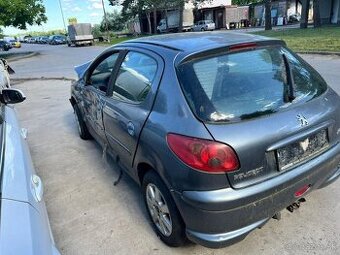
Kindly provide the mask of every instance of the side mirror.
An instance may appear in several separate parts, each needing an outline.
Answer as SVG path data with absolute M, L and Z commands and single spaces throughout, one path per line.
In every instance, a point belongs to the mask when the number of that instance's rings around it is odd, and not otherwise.
M 5 88 L 7 89 L 2 89 L 0 96 L 0 102 L 4 104 L 14 104 L 23 102 L 26 98 L 24 94 L 20 90 L 11 88 Z

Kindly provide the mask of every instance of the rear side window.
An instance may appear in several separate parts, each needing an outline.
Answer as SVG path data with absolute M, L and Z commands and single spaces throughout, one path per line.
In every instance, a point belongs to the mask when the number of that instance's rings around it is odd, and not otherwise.
M 311 68 L 302 60 L 297 59 L 293 54 L 286 49 L 281 47 L 266 47 L 248 51 L 244 51 L 227 54 L 223 53 L 216 55 L 183 63 L 178 68 L 179 79 L 186 97 L 192 109 L 201 120 L 210 122 L 229 121 L 233 121 L 251 118 L 279 111 L 281 108 L 285 108 L 292 104 L 309 101 L 323 93 L 328 87 L 318 73 Z M 284 54 L 287 58 L 293 74 L 294 84 L 294 92 L 295 99 L 291 102 L 285 102 L 285 93 L 288 81 L 287 75 L 288 71 L 284 63 L 283 56 Z
M 126 56 L 121 66 L 115 83 L 113 96 L 126 101 L 134 102 L 138 103 L 144 101 L 150 90 L 157 71 L 157 64 L 156 60 L 149 56 L 142 53 L 136 52 L 129 52 Z

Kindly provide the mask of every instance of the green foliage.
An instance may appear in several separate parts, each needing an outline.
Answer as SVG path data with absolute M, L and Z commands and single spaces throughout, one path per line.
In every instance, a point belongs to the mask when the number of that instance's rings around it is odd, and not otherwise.
M 102 36 L 101 27 L 101 25 L 97 24 L 92 28 L 92 36 L 93 34 L 94 38 L 98 38 L 98 37 Z
M 37 31 L 22 33 L 14 35 L 13 35 L 14 37 L 25 36 L 42 36 L 59 35 L 65 35 L 65 30 L 63 29 L 59 29 L 55 30 L 51 30 L 43 32 Z
M 171 8 L 179 8 L 188 2 L 192 2 L 195 5 L 199 3 L 212 1 L 210 0 L 166 0 L 168 1 L 162 0 L 108 0 L 110 4 L 110 5 L 115 6 L 120 5 L 123 7 L 122 10 L 122 19 L 125 21 L 132 19 L 137 15 L 143 12 L 150 12 L 155 10 L 159 10 Z
M 234 5 L 238 5 L 242 6 L 243 5 L 248 5 L 253 3 L 264 2 L 261 0 L 232 0 L 232 4 Z
M 0 0 L 0 26 L 13 26 L 20 29 L 26 29 L 27 25 L 31 25 L 35 24 L 39 25 L 47 21 L 47 17 L 45 15 L 45 8 L 43 4 L 43 0 Z
M 108 29 L 110 31 L 119 31 L 123 30 L 125 26 L 123 20 L 122 22 L 122 17 L 121 13 L 116 10 L 115 9 L 113 13 L 107 13 L 106 16 L 107 22 L 104 17 L 100 25 L 100 31 L 104 32 L 105 31 Z

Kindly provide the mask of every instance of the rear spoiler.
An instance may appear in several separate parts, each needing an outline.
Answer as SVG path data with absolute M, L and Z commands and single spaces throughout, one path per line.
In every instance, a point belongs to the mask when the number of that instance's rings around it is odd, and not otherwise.
M 75 66 L 74 69 L 78 76 L 78 78 L 81 78 L 84 74 L 89 66 L 92 62 L 92 61 L 93 60 L 89 61 L 81 65 Z
M 183 59 L 178 59 L 176 62 L 176 66 L 192 60 L 195 59 L 203 58 L 204 57 L 209 56 L 223 52 L 227 53 L 232 52 L 245 50 L 254 49 L 257 47 L 275 46 L 276 45 L 282 46 L 286 46 L 286 43 L 284 41 L 277 39 L 270 39 L 268 40 L 263 40 L 237 43 L 226 46 L 205 50 L 204 49 L 198 52 L 195 52 L 190 54 L 186 56 L 185 55 Z

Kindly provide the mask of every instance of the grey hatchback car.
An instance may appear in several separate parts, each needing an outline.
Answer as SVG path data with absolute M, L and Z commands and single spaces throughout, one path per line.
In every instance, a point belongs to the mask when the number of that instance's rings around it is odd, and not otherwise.
M 340 176 L 340 101 L 338 96 L 312 67 L 286 47 L 283 41 L 258 36 L 225 32 L 209 32 L 204 34 L 190 33 L 141 38 L 119 44 L 107 49 L 94 60 L 75 68 L 80 78 L 72 86 L 70 100 L 75 112 L 81 138 L 86 139 L 94 137 L 122 168 L 141 186 L 149 218 L 156 233 L 169 246 L 182 246 L 187 239 L 207 247 L 216 248 L 225 246 L 241 240 L 251 231 L 263 225 L 282 210 L 300 200 L 311 191 L 328 185 Z

